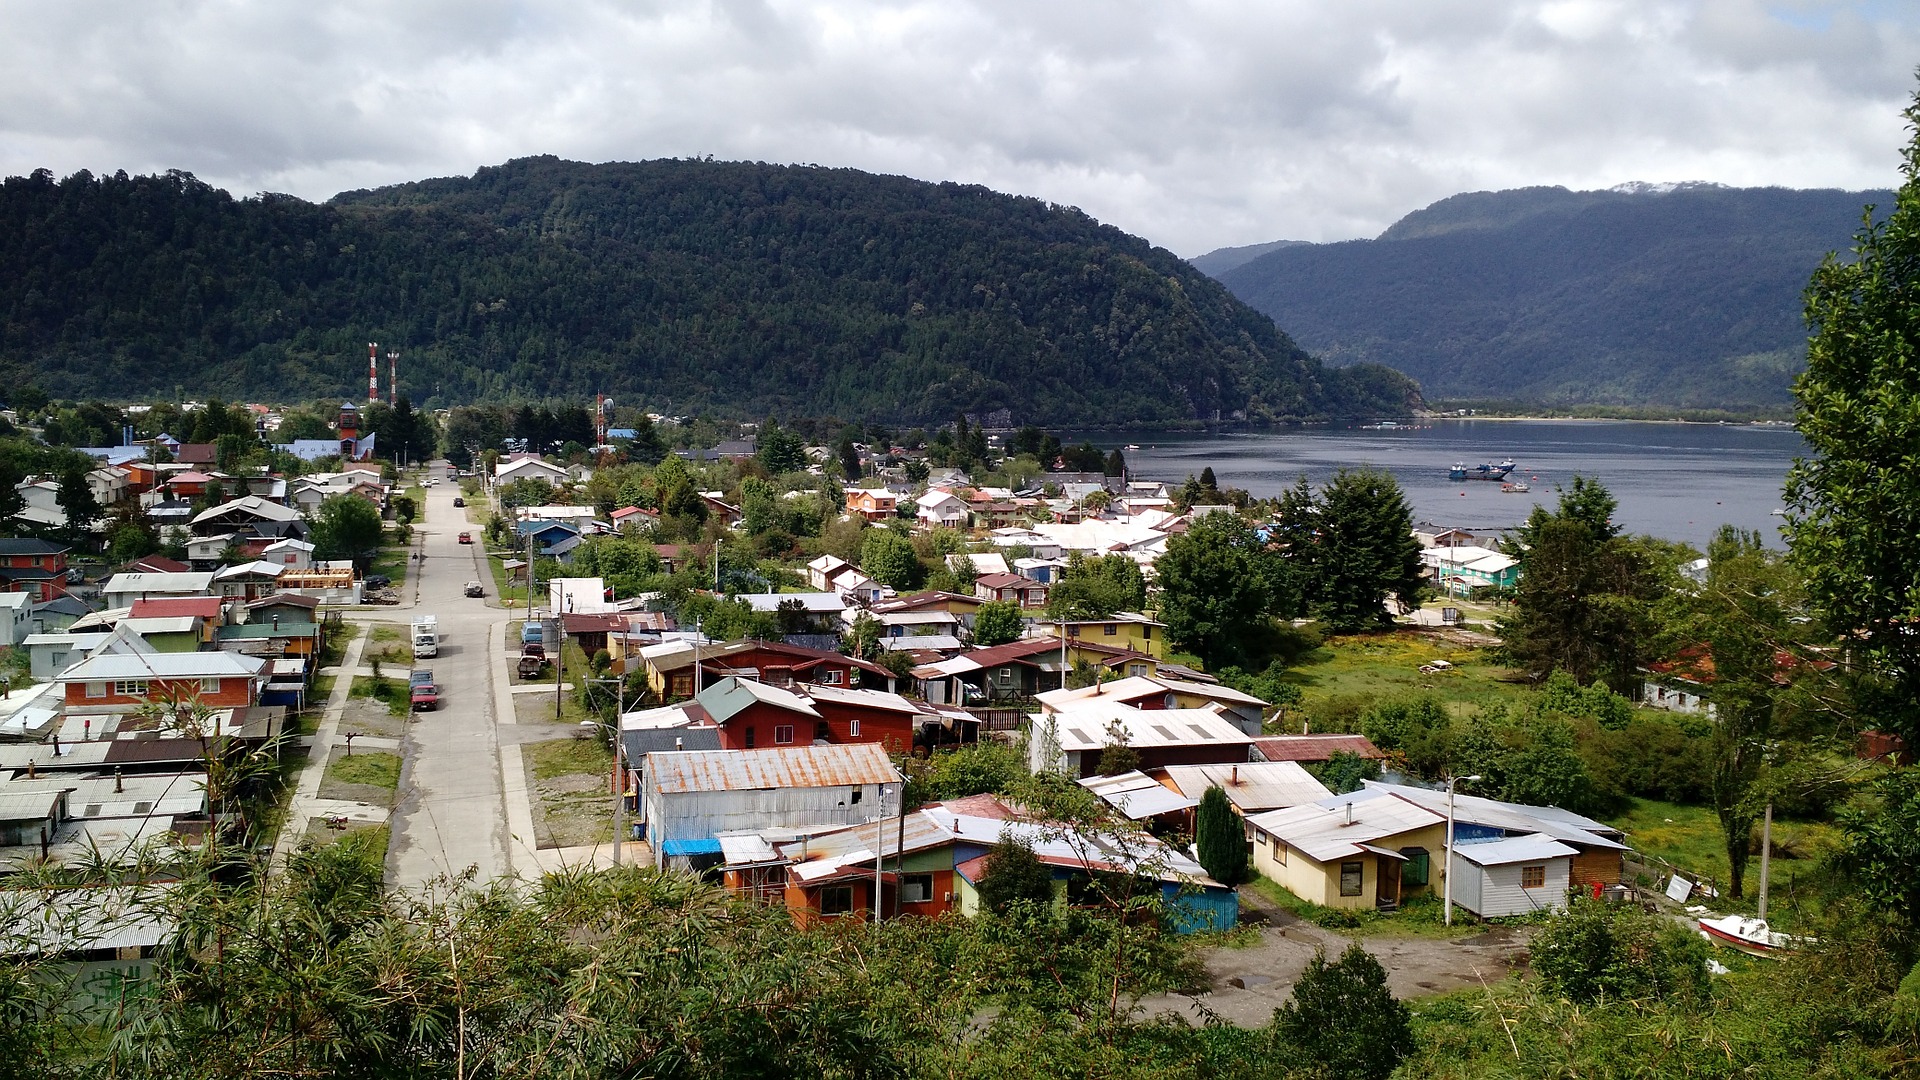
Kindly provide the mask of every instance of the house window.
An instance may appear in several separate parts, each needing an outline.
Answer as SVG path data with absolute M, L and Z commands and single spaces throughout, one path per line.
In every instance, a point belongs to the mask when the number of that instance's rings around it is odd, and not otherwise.
M 753 749 L 756 744 L 756 729 L 752 727 L 747 727 L 744 733 L 744 748 L 749 749 Z
M 107 684 L 104 682 L 88 682 L 85 687 L 85 696 L 89 698 L 104 698 L 107 694 Z
M 776 744 L 791 744 L 794 740 L 794 725 L 778 725 L 775 729 L 775 738 Z
M 849 914 L 853 911 L 853 890 L 851 886 L 831 886 L 820 889 L 819 911 L 824 916 L 833 916 Z
M 1141 638 L 1145 641 L 1151 641 L 1152 637 L 1152 626 L 1143 624 L 1141 627 Z
M 1117 624 L 1109 623 L 1103 625 L 1103 631 L 1104 635 L 1110 637 L 1117 636 L 1118 630 Z
M 1283 866 L 1287 864 L 1288 858 L 1288 846 L 1276 837 L 1272 840 L 1271 851 L 1271 856 L 1276 864 Z
M 900 902 L 905 903 L 925 903 L 932 901 L 933 891 L 933 876 L 929 874 L 908 874 L 900 878 Z
M 1128 674 L 1132 677 L 1147 677 L 1150 673 L 1146 664 L 1131 664 L 1128 668 Z
M 113 688 L 114 696 L 145 696 L 148 692 L 148 682 L 144 680 L 115 680 Z
M 829 669 L 824 672 L 820 681 L 825 685 L 841 685 L 845 683 L 845 671 L 838 669 Z
M 1402 884 L 1408 886 L 1423 886 L 1428 884 L 1431 867 L 1430 855 L 1423 847 L 1400 848 L 1401 854 L 1408 856 L 1402 872 Z
M 672 680 L 672 693 L 676 696 L 690 696 L 692 682 L 691 675 L 675 675 Z
M 1256 846 L 1267 847 L 1267 834 L 1253 829 L 1253 841 Z
M 863 788 L 855 787 L 850 790 L 849 803 L 856 805 L 862 801 L 863 792 Z
M 1067 631 L 1069 637 L 1078 638 L 1080 635 L 1080 628 L 1076 625 L 1069 625 Z
M 1534 866 L 1523 866 L 1521 870 L 1521 888 L 1526 889 L 1544 888 L 1545 883 L 1545 865 L 1536 865 Z
M 849 721 L 849 736 L 855 738 L 860 737 L 860 720 L 856 718 Z
M 199 680 L 199 688 L 201 693 L 216 694 L 221 690 L 221 680 L 216 677 L 205 677 Z
M 1361 896 L 1363 887 L 1363 863 L 1359 861 L 1349 861 L 1340 863 L 1340 896 Z

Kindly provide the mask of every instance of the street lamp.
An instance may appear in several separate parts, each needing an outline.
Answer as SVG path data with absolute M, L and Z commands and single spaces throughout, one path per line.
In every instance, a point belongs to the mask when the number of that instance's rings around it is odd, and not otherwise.
M 1476 782 L 1484 778 L 1477 774 L 1463 777 L 1449 777 L 1447 781 L 1447 819 L 1446 846 L 1443 875 L 1443 921 L 1445 926 L 1451 927 L 1451 882 L 1455 840 L 1455 786 L 1458 781 Z

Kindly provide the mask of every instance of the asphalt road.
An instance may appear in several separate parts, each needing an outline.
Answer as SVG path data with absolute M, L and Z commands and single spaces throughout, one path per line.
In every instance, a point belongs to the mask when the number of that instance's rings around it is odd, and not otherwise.
M 425 521 L 415 526 L 415 550 L 426 555 L 416 562 L 405 593 L 418 596 L 410 608 L 393 612 L 396 619 L 431 614 L 439 618 L 439 657 L 418 663 L 433 670 L 439 690 L 439 710 L 420 713 L 409 727 L 387 862 L 388 883 L 401 888 L 417 888 L 442 875 L 457 875 L 471 868 L 480 882 L 506 876 L 511 871 L 493 691 L 495 664 L 504 664 L 501 625 L 510 614 L 464 594 L 466 581 L 480 580 L 490 595 L 493 581 L 482 564 L 484 544 L 459 545 L 456 538 L 461 531 L 479 532 L 453 504 L 459 486 L 447 480 L 447 464 L 435 461 L 430 472 L 442 481 L 427 491 Z

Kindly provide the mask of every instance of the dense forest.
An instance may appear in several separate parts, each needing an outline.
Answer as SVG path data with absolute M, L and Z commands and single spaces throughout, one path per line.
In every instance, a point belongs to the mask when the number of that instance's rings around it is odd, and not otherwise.
M 402 353 L 401 387 L 423 406 L 605 394 L 665 411 L 760 416 L 774 410 L 906 422 L 1007 410 L 1015 422 L 1099 425 L 1400 414 L 1419 396 L 1412 382 L 1384 368 L 1324 369 L 1269 321 L 1174 255 L 1068 208 L 976 188 L 826 168 L 687 160 L 588 165 L 542 156 L 449 178 L 344 194 L 322 206 L 273 193 L 239 200 L 186 174 L 54 177 L 44 170 L 0 184 L 0 374 L 64 395 L 358 396 L 367 341 Z
M 1457 195 L 1409 215 L 1374 240 L 1284 246 L 1233 266 L 1234 248 L 1216 274 L 1235 294 L 1271 317 L 1329 363 L 1380 362 L 1419 379 L 1429 398 L 1530 403 L 1742 407 L 1787 405 L 1792 377 L 1804 366 L 1806 333 L 1799 301 L 1809 275 L 1828 252 L 1847 250 L 1866 204 L 1890 205 L 1892 192 L 1803 191 L 1683 185 L 1678 188 L 1575 192 L 1555 187 Z M 1211 254 L 1195 261 L 1205 268 L 1222 264 Z

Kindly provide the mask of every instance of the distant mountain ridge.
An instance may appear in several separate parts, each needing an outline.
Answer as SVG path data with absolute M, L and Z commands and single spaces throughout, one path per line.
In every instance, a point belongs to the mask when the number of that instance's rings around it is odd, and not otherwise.
M 1543 187 L 1459 194 L 1410 213 L 1373 240 L 1283 246 L 1216 273 L 1234 294 L 1276 320 L 1304 347 L 1331 363 L 1382 362 L 1419 380 L 1428 398 L 1567 404 L 1662 405 L 1703 408 L 1787 405 L 1791 381 L 1803 365 L 1805 337 L 1800 297 L 1809 277 L 1826 253 L 1848 251 L 1866 204 L 1891 205 L 1892 191 L 1741 189 L 1702 183 L 1624 185 L 1605 192 Z
M 368 340 L 399 351 L 401 387 L 422 404 L 585 397 L 598 392 L 680 413 L 813 415 L 918 423 L 1007 410 L 1017 423 L 1094 426 L 1401 414 L 1420 399 L 1414 383 L 1383 367 L 1326 369 L 1264 317 L 1174 255 L 1069 208 L 970 186 L 822 168 L 687 159 L 592 165 L 538 156 L 451 177 L 343 194 L 321 206 L 278 194 L 238 200 L 187 175 L 54 178 L 44 171 L 0 183 L 0 379 L 81 398 L 190 393 L 292 398 L 358 394 Z

